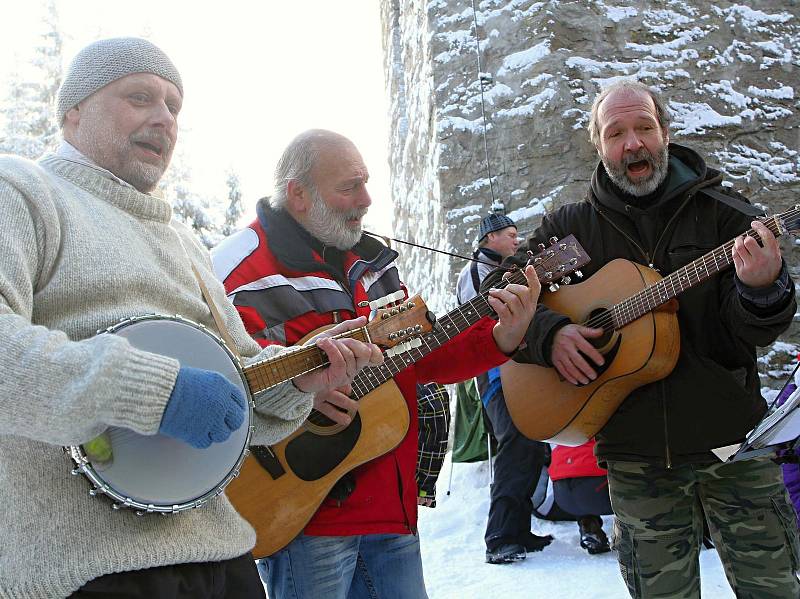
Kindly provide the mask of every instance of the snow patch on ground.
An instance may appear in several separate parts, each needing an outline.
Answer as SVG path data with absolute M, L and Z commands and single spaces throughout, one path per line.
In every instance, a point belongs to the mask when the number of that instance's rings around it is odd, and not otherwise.
M 530 553 L 524 561 L 508 565 L 491 565 L 484 562 L 485 547 L 483 539 L 489 504 L 489 488 L 490 480 L 488 463 L 454 464 L 451 495 L 446 494 L 451 465 L 448 459 L 439 479 L 436 508 L 420 508 L 419 530 L 424 572 L 428 594 L 431 599 L 484 599 L 492 597 L 507 599 L 539 598 L 554 599 L 618 599 L 629 596 L 619 571 L 615 552 L 592 556 L 580 548 L 577 525 L 573 522 L 551 522 L 533 519 L 532 530 L 537 534 L 552 534 L 554 542 L 540 552 Z M 714 550 L 703 550 L 700 555 L 703 598 L 730 599 L 734 597 L 726 581 L 721 564 Z M 604 529 L 611 534 L 613 517 L 605 516 Z

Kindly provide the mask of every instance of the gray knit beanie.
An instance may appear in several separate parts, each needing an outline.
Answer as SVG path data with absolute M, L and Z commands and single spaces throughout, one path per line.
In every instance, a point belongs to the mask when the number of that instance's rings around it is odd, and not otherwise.
M 483 240 L 489 233 L 495 232 L 511 226 L 516 227 L 515 221 L 503 214 L 496 213 L 492 213 L 482 219 L 479 226 L 479 242 Z
M 62 124 L 66 113 L 80 102 L 111 82 L 134 73 L 152 73 L 173 83 L 183 97 L 182 81 L 179 72 L 163 51 L 146 39 L 129 37 L 99 40 L 83 48 L 72 61 L 58 91 L 56 116 L 58 125 Z

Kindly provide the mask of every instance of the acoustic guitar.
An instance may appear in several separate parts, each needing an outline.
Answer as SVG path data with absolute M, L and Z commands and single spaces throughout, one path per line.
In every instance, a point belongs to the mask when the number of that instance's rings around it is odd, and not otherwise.
M 179 316 L 146 315 L 124 320 L 101 333 L 123 336 L 133 347 L 177 359 L 181 365 L 212 370 L 223 375 L 248 398 L 245 422 L 225 441 L 201 450 L 164 434 L 143 435 L 121 427 L 110 427 L 96 438 L 84 444 L 64 448 L 74 464 L 72 474 L 82 475 L 91 482 L 90 495 L 110 497 L 114 509 L 129 508 L 141 514 L 154 512 L 168 514 L 199 507 L 218 494 L 237 476 L 248 452 L 252 430 L 253 395 L 328 364 L 327 355 L 315 345 L 295 347 L 274 357 L 243 367 L 223 341 L 215 334 L 201 325 Z M 417 335 L 432 328 L 424 302 L 417 297 L 391 310 L 381 309 L 368 325 L 340 334 L 338 338 L 348 337 L 392 349 L 403 346 L 412 333 Z
M 598 377 L 586 385 L 576 386 L 563 379 L 556 369 L 509 361 L 501 367 L 501 378 L 505 399 L 514 424 L 528 438 L 576 447 L 590 439 L 604 426 L 627 396 L 636 388 L 666 377 L 674 369 L 680 350 L 680 339 L 675 297 L 683 291 L 701 283 L 733 263 L 731 251 L 735 242 L 731 240 L 663 278 L 653 269 L 622 259 L 612 260 L 584 282 L 566 288 L 558 294 L 545 297 L 542 302 L 553 310 L 566 315 L 574 322 L 604 330 L 603 337 L 591 341 L 604 357 L 604 366 L 595 366 Z M 796 227 L 785 224 L 800 217 L 800 206 L 764 220 L 764 224 L 777 236 Z M 745 234 L 758 239 L 757 233 L 750 228 Z
M 387 358 L 381 366 L 362 369 L 354 379 L 352 397 L 360 402 L 349 426 L 339 425 L 314 411 L 303 427 L 278 444 L 268 447 L 251 447 L 251 456 L 244 462 L 240 476 L 229 485 L 226 494 L 237 510 L 256 529 L 257 539 L 253 554 L 256 559 L 271 555 L 285 546 L 302 531 L 337 481 L 350 470 L 389 452 L 400 444 L 408 431 L 409 411 L 406 402 L 392 377 L 493 312 L 487 300 L 486 292 L 437 319 L 431 332 L 415 336 L 409 350 Z M 553 238 L 550 247 L 530 258 L 544 287 L 558 289 L 558 282 L 568 283 L 568 276 L 589 262 L 588 257 L 572 235 L 560 241 Z M 513 270 L 501 286 L 511 283 L 527 284 L 524 273 Z

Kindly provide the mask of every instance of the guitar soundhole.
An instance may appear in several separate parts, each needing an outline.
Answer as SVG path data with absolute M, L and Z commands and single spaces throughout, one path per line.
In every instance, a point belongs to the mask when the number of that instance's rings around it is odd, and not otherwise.
M 594 328 L 603 328 L 604 332 L 600 337 L 588 340 L 604 356 L 604 365 L 597 365 L 590 359 L 586 356 L 582 354 L 585 359 L 593 368 L 599 377 L 608 369 L 613 362 L 618 352 L 622 338 L 614 329 L 612 317 L 608 310 L 604 308 L 598 308 L 590 313 L 590 317 L 585 321 L 584 325 Z M 581 383 L 577 386 L 584 386 Z
M 300 479 L 306 481 L 315 481 L 326 475 L 345 459 L 352 450 L 360 435 L 362 424 L 360 416 L 357 412 L 351 424 L 336 434 L 326 435 L 318 435 L 311 432 L 304 432 L 293 439 L 286 445 L 285 456 L 287 464 Z
M 590 342 L 602 353 L 608 350 L 614 333 L 613 322 L 612 317 L 608 310 L 604 308 L 598 308 L 591 312 L 589 317 L 584 325 L 594 328 L 603 328 L 604 332 L 601 337 L 594 339 L 590 339 Z
M 335 422 L 320 412 L 316 410 L 312 409 L 307 419 L 310 423 L 319 427 L 329 427 L 337 425 Z

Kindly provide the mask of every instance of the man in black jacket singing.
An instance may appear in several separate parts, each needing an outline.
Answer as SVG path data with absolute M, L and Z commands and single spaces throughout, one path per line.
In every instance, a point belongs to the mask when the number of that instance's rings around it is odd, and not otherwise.
M 723 463 L 710 450 L 742 441 L 766 411 L 756 368 L 755 346 L 770 345 L 789 325 L 796 310 L 794 287 L 774 236 L 766 226 L 753 218 L 757 211 L 745 198 L 722 185 L 722 176 L 692 150 L 669 142 L 669 116 L 659 95 L 638 82 L 624 81 L 609 85 L 594 101 L 589 125 L 590 137 L 600 156 L 585 202 L 565 206 L 546 216 L 528 244 L 509 260 L 519 263 L 525 251 L 550 238 L 574 234 L 592 258 L 585 275 L 607 276 L 597 270 L 618 257 L 653 268 L 663 277 L 734 239 L 722 256 L 735 266 L 700 282 L 688 282 L 679 298 L 680 351 L 674 368 L 666 377 L 633 389 L 597 436 L 596 456 L 607 465 L 611 499 L 616 518 L 614 536 L 621 572 L 632 597 L 700 597 L 699 552 L 704 509 L 730 585 L 738 597 L 799 598 L 797 525 L 777 466 L 768 458 Z M 584 385 L 596 379 L 606 360 L 593 343 L 604 330 L 581 325 L 542 306 L 526 338 L 528 346 L 515 360 L 553 367 L 569 384 Z M 485 279 L 483 288 L 496 284 L 502 274 L 500 268 Z M 762 241 L 741 235 L 751 227 Z M 558 402 L 560 397 L 537 397 L 536 401 Z

